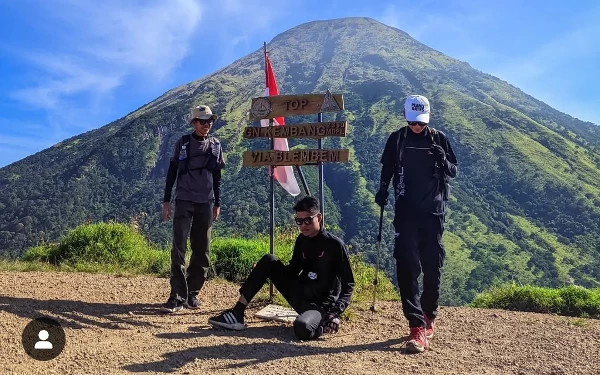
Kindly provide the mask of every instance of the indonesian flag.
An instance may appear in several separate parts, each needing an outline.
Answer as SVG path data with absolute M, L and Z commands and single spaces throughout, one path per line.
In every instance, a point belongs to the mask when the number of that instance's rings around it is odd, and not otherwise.
M 292 166 L 276 166 L 274 169 L 273 176 L 287 192 L 293 196 L 297 196 L 300 193 L 300 189 L 295 177 Z M 277 85 L 269 58 L 265 51 L 266 81 L 264 96 L 274 96 L 279 95 Z M 274 138 L 274 149 L 284 151 L 289 151 L 288 143 L 286 138 Z M 273 119 L 274 126 L 284 126 L 285 122 L 283 117 L 277 117 Z M 262 119 L 260 122 L 262 127 L 269 127 L 269 119 Z M 269 173 L 271 176 L 271 168 L 269 168 Z

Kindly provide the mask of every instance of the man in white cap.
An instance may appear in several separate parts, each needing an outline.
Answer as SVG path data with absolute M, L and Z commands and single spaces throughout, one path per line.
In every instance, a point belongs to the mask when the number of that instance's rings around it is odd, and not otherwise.
M 200 105 L 192 109 L 190 122 L 194 129 L 194 133 L 185 135 L 177 141 L 171 158 L 167 175 L 163 203 L 163 220 L 171 218 L 171 194 L 174 183 L 177 181 L 173 222 L 173 243 L 171 253 L 170 295 L 168 300 L 160 309 L 166 312 L 177 312 L 185 306 L 192 309 L 200 306 L 198 295 L 205 282 L 209 268 L 209 252 L 212 224 L 220 216 L 221 188 L 221 170 L 225 166 L 221 142 L 216 138 L 208 134 L 217 117 L 207 105 Z M 186 275 L 185 260 L 188 234 L 192 253 Z
M 449 190 L 448 179 L 457 176 L 457 160 L 447 137 L 444 133 L 429 126 L 431 110 L 428 99 L 420 95 L 411 95 L 406 99 L 403 114 L 409 124 L 390 134 L 381 158 L 382 167 L 380 182 L 380 188 L 375 197 L 376 203 L 383 208 L 388 202 L 388 185 L 393 176 L 395 199 L 395 210 L 394 223 L 395 233 L 394 256 L 396 260 L 397 277 L 404 314 L 409 323 L 410 337 L 406 347 L 409 352 L 422 352 L 429 347 L 429 339 L 433 337 L 435 319 L 437 315 L 440 288 L 441 272 L 445 258 L 445 251 L 442 239 L 445 217 L 445 203 L 448 199 Z M 423 292 L 420 298 L 418 278 L 423 271 Z

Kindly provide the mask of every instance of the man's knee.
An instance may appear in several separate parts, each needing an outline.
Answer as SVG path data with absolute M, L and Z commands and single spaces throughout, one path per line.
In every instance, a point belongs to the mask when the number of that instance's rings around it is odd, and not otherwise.
M 321 325 L 321 321 L 324 313 L 321 308 L 317 307 L 313 308 L 304 312 L 297 317 L 294 322 L 294 331 L 298 339 L 303 340 L 309 340 L 318 338 L 323 332 L 323 329 Z
M 272 254 L 267 254 L 263 256 L 262 256 L 258 262 L 254 265 L 254 268 L 263 268 L 279 260 Z
M 260 261 L 267 262 L 271 262 L 276 261 L 278 260 L 276 256 L 272 254 L 266 254 L 262 257 L 261 257 Z
M 322 327 L 302 318 L 297 318 L 294 322 L 293 326 L 296 337 L 300 340 L 310 340 L 318 338 L 321 334 L 320 329 L 322 332 Z

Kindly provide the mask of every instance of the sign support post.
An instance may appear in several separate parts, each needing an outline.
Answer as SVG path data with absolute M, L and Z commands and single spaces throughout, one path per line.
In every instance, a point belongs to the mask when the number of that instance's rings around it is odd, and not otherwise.
M 250 120 L 260 120 L 269 119 L 269 127 L 246 127 L 243 136 L 248 139 L 261 138 L 271 138 L 271 150 L 250 150 L 243 152 L 243 167 L 254 167 L 267 166 L 270 170 L 270 254 L 274 255 L 275 219 L 275 203 L 273 171 L 276 166 L 295 166 L 301 177 L 306 193 L 311 195 L 300 167 L 302 165 L 314 165 L 318 166 L 319 184 L 319 203 L 324 222 L 325 205 L 324 198 L 324 163 L 333 162 L 347 162 L 349 158 L 349 149 L 323 149 L 323 138 L 332 136 L 345 137 L 347 129 L 347 121 L 341 121 L 323 122 L 323 112 L 334 112 L 344 110 L 342 94 L 332 94 L 328 89 L 326 94 L 281 95 L 253 98 L 249 113 Z M 274 149 L 275 138 L 318 138 L 318 149 L 298 149 L 283 151 Z M 272 118 L 279 117 L 305 115 L 318 113 L 318 121 L 314 123 L 274 126 Z M 273 297 L 273 283 L 270 281 L 270 296 L 271 302 Z

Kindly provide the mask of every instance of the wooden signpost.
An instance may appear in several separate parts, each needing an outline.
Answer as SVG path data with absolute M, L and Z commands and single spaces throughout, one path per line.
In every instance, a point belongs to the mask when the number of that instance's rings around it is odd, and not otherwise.
M 315 93 L 299 95 L 278 95 L 257 97 L 252 99 L 248 119 L 252 121 L 269 119 L 269 126 L 254 126 L 245 128 L 243 135 L 246 139 L 271 138 L 271 150 L 250 150 L 243 153 L 243 167 L 256 167 L 267 166 L 271 168 L 278 166 L 295 166 L 301 177 L 306 193 L 310 194 L 300 166 L 305 165 L 317 165 L 319 169 L 319 191 L 320 209 L 323 216 L 322 225 L 325 223 L 323 168 L 323 163 L 344 162 L 349 161 L 349 149 L 323 149 L 322 140 L 326 137 L 345 137 L 347 130 L 347 121 L 322 122 L 322 116 L 324 112 L 338 112 L 344 110 L 343 94 L 334 94 L 328 89 L 325 93 Z M 296 149 L 288 151 L 274 150 L 274 138 L 311 138 L 318 140 L 318 149 Z M 294 125 L 273 125 L 273 118 L 305 115 L 318 114 L 317 122 Z M 274 222 L 275 210 L 274 177 L 270 176 L 270 183 L 271 198 L 270 207 L 270 253 L 274 255 Z M 264 46 L 265 60 L 265 68 L 267 88 L 275 84 L 268 57 L 265 42 Z M 270 286 L 270 297 L 273 298 L 273 285 L 271 281 Z M 273 82 L 268 78 L 272 76 Z
M 307 165 L 318 165 L 319 163 L 334 162 L 344 162 L 348 161 L 349 155 L 349 150 L 345 149 L 330 150 L 324 149 L 300 149 L 288 151 L 270 150 L 260 150 L 246 151 L 243 156 L 243 166 L 270 166 Z
M 334 95 L 328 90 L 326 94 L 283 95 L 253 98 L 250 111 L 250 120 L 256 120 L 267 119 L 284 116 L 316 114 L 320 112 L 330 112 L 343 110 L 343 97 L 340 93 Z
M 245 127 L 244 132 L 244 138 L 252 139 L 259 138 L 316 138 L 320 140 L 318 149 L 293 150 L 289 151 L 269 150 L 257 150 L 245 151 L 243 155 L 243 166 L 249 167 L 266 166 L 318 165 L 331 162 L 347 162 L 349 158 L 349 149 L 326 150 L 322 149 L 321 142 L 322 138 L 334 136 L 345 137 L 347 130 L 347 121 L 324 122 L 320 121 L 315 123 L 262 127 Z M 251 120 L 271 119 L 277 117 L 313 114 L 319 114 L 319 120 L 322 120 L 322 112 L 344 111 L 343 95 L 339 94 L 332 94 L 329 90 L 324 94 L 283 95 L 253 98 L 249 114 Z
M 337 121 L 335 122 L 321 122 L 296 125 L 275 126 L 263 127 L 246 127 L 244 133 L 244 138 L 252 139 L 257 138 L 271 137 L 276 138 L 321 138 L 333 136 L 345 137 L 347 129 L 347 121 Z

